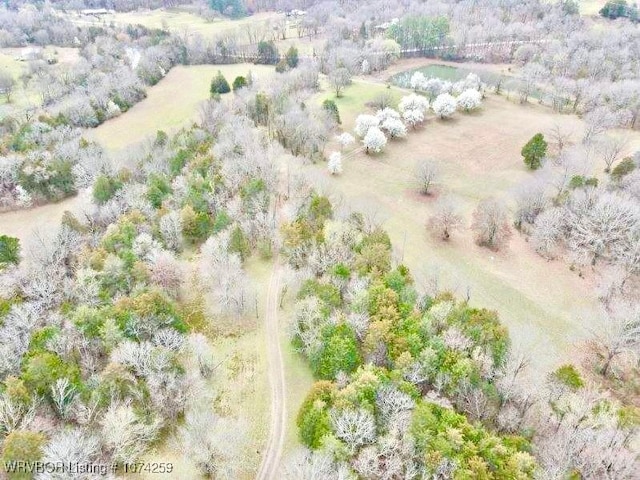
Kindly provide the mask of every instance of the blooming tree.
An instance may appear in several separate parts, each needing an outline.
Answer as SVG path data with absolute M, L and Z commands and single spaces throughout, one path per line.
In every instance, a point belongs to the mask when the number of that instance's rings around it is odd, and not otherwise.
M 410 80 L 410 85 L 412 89 L 417 90 L 423 90 L 426 82 L 427 80 L 422 72 L 415 72 L 412 76 Z
M 367 135 L 369 129 L 379 126 L 380 122 L 379 118 L 376 116 L 365 114 L 360 114 L 356 119 L 356 125 L 354 130 L 357 136 L 363 138 Z
M 398 108 L 400 112 L 404 114 L 407 111 L 412 110 L 416 110 L 420 111 L 424 114 L 429 108 L 429 103 L 428 99 L 421 95 L 412 94 L 403 97 L 399 103 Z
M 447 93 L 444 93 L 439 95 L 433 103 L 432 106 L 433 111 L 441 118 L 451 117 L 455 112 L 457 107 L 456 99 L 451 95 Z
M 388 133 L 391 138 L 405 137 L 407 133 L 407 129 L 402 120 L 395 118 L 388 118 L 382 123 L 381 128 Z
M 482 99 L 479 91 L 474 89 L 466 89 L 458 96 L 456 100 L 458 108 L 460 108 L 467 112 L 478 108 L 481 104 Z
M 381 151 L 386 146 L 387 140 L 383 132 L 377 127 L 371 127 L 367 132 L 363 140 L 363 143 L 366 149 L 366 153 L 372 152 L 377 153 Z
M 341 148 L 344 148 L 348 146 L 353 143 L 354 143 L 355 139 L 350 133 L 346 132 L 345 132 L 335 137 L 337 138 L 336 139 L 341 146 Z
M 413 128 L 420 124 L 424 122 L 425 116 L 424 118 L 424 113 L 418 110 L 406 110 L 403 114 L 403 118 L 405 122 Z
M 332 152 L 329 158 L 328 167 L 329 172 L 333 175 L 340 174 L 342 171 L 342 160 L 340 152 Z

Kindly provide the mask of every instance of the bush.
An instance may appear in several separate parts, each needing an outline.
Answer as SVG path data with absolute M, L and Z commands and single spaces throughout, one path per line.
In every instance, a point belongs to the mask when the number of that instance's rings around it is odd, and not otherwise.
M 553 378 L 562 384 L 572 389 L 573 390 L 577 390 L 584 386 L 584 382 L 580 374 L 573 365 L 569 364 L 560 366 L 557 370 L 552 373 Z
M 19 239 L 5 235 L 0 235 L 0 266 L 10 263 L 14 264 L 18 264 L 20 259 L 20 244 Z
M 636 167 L 635 163 L 631 157 L 626 157 L 612 170 L 611 174 L 611 178 L 616 181 L 618 181 L 625 176 L 633 171 Z
M 212 79 L 210 87 L 210 93 L 213 98 L 217 94 L 219 95 L 227 93 L 231 90 L 229 85 L 226 79 L 223 75 L 221 71 L 218 71 L 217 75 Z
M 234 80 L 232 86 L 233 86 L 233 90 L 236 91 L 247 86 L 248 84 L 246 78 L 243 76 L 237 76 Z
M 42 448 L 45 442 L 45 436 L 41 433 L 23 430 L 17 430 L 10 433 L 4 441 L 2 452 L 2 461 L 4 465 L 14 462 L 26 462 L 32 464 L 42 459 Z M 24 471 L 6 472 L 6 478 L 12 480 L 26 480 L 34 478 L 33 472 Z

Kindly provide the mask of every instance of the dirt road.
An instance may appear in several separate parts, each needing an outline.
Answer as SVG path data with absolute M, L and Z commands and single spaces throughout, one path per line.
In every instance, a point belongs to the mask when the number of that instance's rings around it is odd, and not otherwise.
M 284 443 L 286 408 L 285 401 L 285 380 L 283 362 L 279 333 L 278 312 L 278 296 L 280 289 L 280 268 L 276 259 L 269 282 L 266 302 L 265 323 L 265 331 L 267 343 L 268 370 L 271 393 L 271 411 L 270 428 L 265 451 L 257 476 L 257 480 L 272 480 L 276 478 Z

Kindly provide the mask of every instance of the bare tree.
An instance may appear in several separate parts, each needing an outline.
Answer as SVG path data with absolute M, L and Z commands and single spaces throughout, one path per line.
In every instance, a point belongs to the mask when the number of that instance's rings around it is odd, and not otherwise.
M 329 77 L 329 81 L 333 89 L 336 93 L 336 97 L 340 97 L 345 87 L 351 84 L 351 74 L 346 67 L 338 67 L 330 72 Z
M 599 370 L 604 377 L 608 375 L 615 360 L 624 355 L 630 355 L 637 359 L 640 354 L 640 307 L 625 307 L 619 306 L 610 313 L 605 312 L 600 328 L 595 334 L 590 343 L 592 353 L 600 360 Z
M 422 194 L 429 195 L 432 184 L 439 178 L 440 170 L 437 164 L 434 160 L 422 160 L 416 167 L 415 174 L 415 178 Z
M 451 198 L 446 197 L 438 201 L 435 213 L 429 218 L 428 225 L 429 227 L 440 235 L 443 240 L 448 240 L 452 232 L 461 228 L 462 226 L 462 217 L 457 212 L 457 206 Z
M 494 198 L 489 198 L 480 202 L 473 215 L 472 229 L 476 232 L 476 240 L 479 245 L 495 249 L 502 247 L 508 240 L 512 234 L 508 219 L 507 210 L 501 202 Z
M 595 149 L 604 162 L 605 164 L 605 173 L 609 173 L 613 164 L 618 160 L 626 148 L 628 143 L 627 138 L 615 137 L 605 135 L 595 140 Z
M 556 154 L 560 155 L 563 151 L 566 146 L 568 146 L 571 140 L 572 132 L 566 129 L 561 125 L 556 123 L 549 132 L 547 136 L 549 138 L 550 142 L 555 148 Z
M 10 103 L 12 95 L 14 91 L 16 83 L 15 79 L 9 74 L 5 72 L 0 72 L 0 94 L 3 94 L 5 97 L 7 102 Z

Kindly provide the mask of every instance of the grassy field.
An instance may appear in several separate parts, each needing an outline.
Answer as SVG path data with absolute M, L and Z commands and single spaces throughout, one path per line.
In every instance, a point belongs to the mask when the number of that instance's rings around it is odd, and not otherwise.
M 606 4 L 607 0 L 578 0 L 581 15 L 598 15 L 600 9 Z
M 96 128 L 87 131 L 86 137 L 99 142 L 112 153 L 121 153 L 149 137 L 154 136 L 158 129 L 168 133 L 176 130 L 194 120 L 198 120 L 199 105 L 210 97 L 209 88 L 211 79 L 220 69 L 230 84 L 237 75 L 246 75 L 250 70 L 255 79 L 263 79 L 275 71 L 272 66 L 247 64 L 237 64 L 233 65 L 176 66 L 158 84 L 148 90 L 147 98 L 135 105 L 126 113 L 108 121 Z
M 198 34 L 205 37 L 209 37 L 234 30 L 243 36 L 248 28 L 253 29 L 260 28 L 269 29 L 272 23 L 284 20 L 284 15 L 273 12 L 263 12 L 247 17 L 235 20 L 218 18 L 214 20 L 209 20 L 192 13 L 175 9 L 157 9 L 155 10 L 143 10 L 128 12 L 117 12 L 102 16 L 98 18 L 75 13 L 70 15 L 70 20 L 80 25 L 100 25 L 104 24 L 127 25 L 142 25 L 151 29 L 164 29 L 177 34 Z M 288 36 L 295 36 L 295 29 L 292 22 L 287 22 Z
M 469 295 L 472 304 L 496 309 L 509 329 L 516 348 L 529 353 L 542 372 L 567 356 L 573 342 L 586 333 L 589 313 L 596 307 L 592 273 L 586 272 L 586 279 L 580 277 L 561 262 L 547 262 L 533 252 L 525 238 L 515 234 L 506 250 L 494 252 L 476 246 L 469 228 L 472 212 L 479 200 L 491 196 L 508 199 L 513 188 L 530 175 L 525 169 L 520 156 L 522 146 L 535 132 L 548 132 L 558 122 L 579 135 L 584 127 L 576 116 L 554 114 L 551 110 L 535 105 L 520 106 L 496 96 L 489 96 L 480 112 L 468 115 L 460 114 L 447 121 L 430 119 L 422 129 L 410 133 L 406 140 L 390 141 L 385 152 L 377 156 L 368 156 L 361 152 L 354 153 L 343 160 L 344 174 L 330 179 L 324 164 L 307 167 L 324 184 L 328 183 L 342 203 L 377 212 L 377 218 L 382 218 L 396 248 L 396 258 L 409 265 L 420 283 L 451 289 L 461 298 Z M 467 226 L 447 244 L 431 236 L 424 227 L 437 197 L 446 193 L 458 201 Z M 386 87 L 357 81 L 337 102 L 345 130 L 352 130 L 355 116 L 367 111 L 366 102 Z M 439 160 L 443 174 L 434 196 L 423 198 L 412 184 L 412 173 L 417 162 L 425 157 Z M 331 96 L 330 91 L 318 95 L 318 101 Z M 396 98 L 403 92 L 391 87 L 391 92 Z M 331 144 L 326 153 L 340 147 Z

